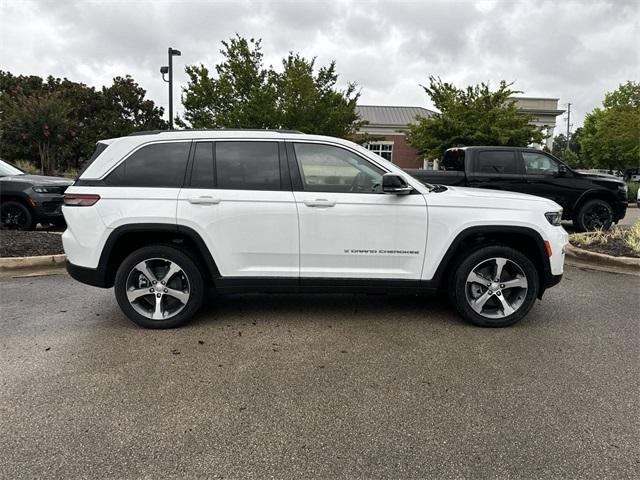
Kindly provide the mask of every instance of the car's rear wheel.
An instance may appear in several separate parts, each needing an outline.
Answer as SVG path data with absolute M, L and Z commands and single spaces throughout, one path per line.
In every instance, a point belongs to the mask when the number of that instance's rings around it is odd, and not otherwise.
M 17 201 L 3 201 L 0 206 L 0 224 L 3 229 L 24 230 L 31 230 L 35 226 L 33 216 L 29 208 L 23 204 Z
M 512 325 L 522 319 L 532 308 L 538 293 L 538 273 L 534 264 L 521 252 L 505 246 L 490 246 L 477 250 L 459 264 L 454 274 L 451 294 L 454 305 L 463 318 L 476 325 L 487 327 L 503 327 Z
M 186 324 L 200 308 L 203 298 L 204 286 L 201 272 L 190 257 L 177 249 L 169 246 L 159 245 L 141 248 L 129 255 L 122 263 L 117 271 L 114 284 L 116 299 L 123 312 L 135 323 L 146 328 L 174 328 Z
M 608 230 L 611 226 L 613 222 L 613 210 L 610 204 L 603 200 L 595 199 L 587 202 L 580 208 L 574 222 L 574 226 L 580 231 L 585 231 Z

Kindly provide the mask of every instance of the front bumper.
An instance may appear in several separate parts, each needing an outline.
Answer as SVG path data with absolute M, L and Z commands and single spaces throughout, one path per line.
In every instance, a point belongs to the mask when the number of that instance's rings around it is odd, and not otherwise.
M 32 195 L 29 199 L 34 211 L 35 215 L 38 220 L 59 220 L 63 218 L 62 210 L 63 202 L 63 195 L 57 194 L 36 194 L 38 193 Z
M 618 201 L 613 204 L 613 209 L 614 221 L 617 222 L 625 217 L 628 206 L 628 200 L 623 200 L 625 201 Z

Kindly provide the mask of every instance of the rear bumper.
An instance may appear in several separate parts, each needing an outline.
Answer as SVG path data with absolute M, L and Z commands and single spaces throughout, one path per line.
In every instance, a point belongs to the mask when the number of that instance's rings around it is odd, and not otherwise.
M 106 279 L 106 273 L 103 269 L 99 268 L 94 269 L 92 268 L 77 266 L 66 260 L 66 269 L 70 276 L 81 283 L 102 288 L 109 288 L 113 285 L 108 285 Z

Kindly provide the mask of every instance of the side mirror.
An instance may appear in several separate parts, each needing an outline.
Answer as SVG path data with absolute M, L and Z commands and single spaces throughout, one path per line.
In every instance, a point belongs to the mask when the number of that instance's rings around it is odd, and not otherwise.
M 558 175 L 560 176 L 564 176 L 567 174 L 567 170 L 566 166 L 561 164 L 562 165 L 559 165 Z
M 397 174 L 391 173 L 385 173 L 382 178 L 382 189 L 383 193 L 390 194 L 403 195 L 410 194 L 414 189 L 406 181 L 403 177 Z

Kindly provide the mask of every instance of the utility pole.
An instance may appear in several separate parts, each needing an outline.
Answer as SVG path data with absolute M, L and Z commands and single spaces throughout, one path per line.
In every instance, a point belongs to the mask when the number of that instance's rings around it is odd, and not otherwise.
M 169 105 L 168 103 L 169 111 L 169 129 L 172 130 L 173 128 L 173 62 L 172 60 L 173 56 L 180 56 L 181 54 L 180 50 L 172 49 L 170 46 L 168 49 L 168 66 L 162 66 L 160 70 L 163 80 L 169 84 Z M 164 74 L 168 74 L 168 80 L 164 79 Z
M 567 122 L 566 145 L 566 149 L 568 152 L 569 148 L 570 130 L 570 125 L 571 107 L 571 103 L 568 103 L 567 114 Z

